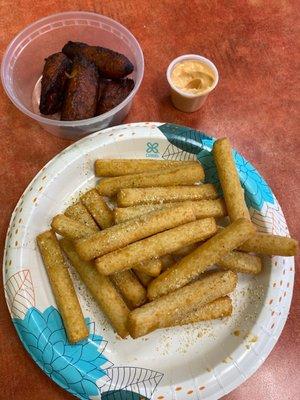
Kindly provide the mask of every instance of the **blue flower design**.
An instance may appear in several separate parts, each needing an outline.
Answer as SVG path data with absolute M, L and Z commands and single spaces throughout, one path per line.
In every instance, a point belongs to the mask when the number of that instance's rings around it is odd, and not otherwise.
M 215 184 L 221 196 L 222 193 L 212 153 L 212 149 L 215 139 L 202 133 L 189 128 L 178 125 L 170 124 L 165 124 L 158 127 L 171 144 L 188 153 L 194 154 L 204 167 L 206 175 L 205 183 L 211 183 Z M 246 160 L 238 153 L 234 149 L 233 153 L 234 159 L 238 170 L 241 183 L 245 191 L 245 197 L 247 205 L 259 211 L 262 207 L 264 202 L 274 204 L 274 196 L 269 186 L 253 166 L 251 163 Z
M 50 306 L 43 313 L 34 307 L 28 309 L 24 319 L 14 318 L 13 321 L 21 339 L 25 347 L 42 370 L 58 384 L 76 396 L 82 399 L 88 399 L 92 396 L 97 396 L 99 392 L 96 381 L 107 373 L 100 367 L 108 361 L 98 350 L 100 344 L 103 340 L 102 337 L 95 334 L 95 326 L 87 318 L 86 321 L 90 331 L 89 337 L 85 340 L 76 344 L 70 345 L 68 341 L 60 314 L 56 308 Z
M 247 205 L 259 211 L 262 207 L 264 202 L 274 204 L 274 197 L 272 192 L 270 188 L 266 182 L 249 161 L 248 161 L 237 152 L 233 149 L 233 154 L 236 166 L 238 170 L 241 183 L 245 190 L 245 196 Z

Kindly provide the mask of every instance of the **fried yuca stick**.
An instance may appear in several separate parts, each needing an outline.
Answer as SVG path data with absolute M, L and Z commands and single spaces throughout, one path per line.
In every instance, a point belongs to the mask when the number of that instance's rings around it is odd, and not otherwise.
M 172 229 L 157 234 L 147 238 L 128 245 L 125 247 L 105 255 L 95 260 L 96 266 L 99 272 L 107 275 L 136 266 L 137 264 L 155 257 L 160 257 L 166 254 L 169 254 L 191 243 L 206 239 L 214 234 L 217 229 L 215 221 L 213 218 L 207 218 L 182 225 Z
M 223 259 L 218 262 L 218 264 L 222 269 L 231 270 L 237 272 L 252 274 L 259 274 L 262 269 L 262 262 L 260 258 L 256 256 L 248 254 L 243 253 L 239 251 L 230 251 Z M 197 243 L 185 247 L 176 252 L 172 254 L 181 258 L 186 256 L 191 253 L 197 248 L 202 245 L 201 243 Z
M 137 218 L 150 212 L 165 208 L 169 208 L 167 207 L 168 202 L 164 208 L 164 204 L 157 204 L 141 205 L 129 207 L 118 207 L 113 210 L 115 224 L 118 224 L 132 219 Z
M 146 301 L 146 292 L 144 288 L 135 276 L 132 271 L 125 271 L 116 274 L 112 276 L 112 281 L 118 288 L 121 294 L 125 300 L 128 305 L 132 308 L 138 307 Z M 158 276 L 161 270 L 161 264 L 158 259 L 155 263 L 149 264 L 149 268 L 150 272 L 154 276 Z M 83 232 L 86 227 L 87 226 L 81 225 L 81 229 Z M 141 266 L 142 269 L 147 266 Z M 100 197 L 97 192 L 96 195 Z M 95 268 L 94 264 L 93 266 L 94 270 Z M 79 222 L 78 225 L 79 228 Z M 99 228 L 96 229 L 99 230 Z
M 132 308 L 134 308 L 144 303 L 146 299 L 146 293 L 144 288 L 132 272 L 133 271 L 126 271 L 126 273 L 121 272 L 114 275 L 112 278 L 113 283 L 117 286 L 121 294 L 125 300 L 128 305 Z M 149 265 L 150 272 L 155 276 L 158 276 L 161 270 L 160 263 L 159 266 L 155 265 Z M 78 232 L 84 232 L 87 226 L 77 223 L 78 227 Z M 96 230 L 99 230 L 98 226 Z M 93 266 L 94 270 L 95 268 L 94 264 Z
M 210 303 L 220 297 L 224 296 L 233 291 L 237 283 L 237 274 L 231 271 L 219 271 L 210 274 L 202 279 L 188 285 L 146 304 L 141 307 L 136 309 L 129 314 L 128 323 L 128 328 L 130 335 L 134 338 L 142 336 L 156 329 L 163 327 L 172 325 L 177 321 L 195 308 Z
M 221 260 L 217 263 L 222 269 L 231 270 L 237 272 L 251 274 L 259 274 L 262 269 L 262 261 L 260 257 L 236 251 L 233 251 L 228 254 Z
M 50 230 L 42 233 L 37 236 L 37 243 L 42 256 L 45 268 L 47 272 L 54 297 L 63 320 L 69 342 L 74 343 L 85 339 L 89 334 L 77 296 L 59 245 L 58 241 L 54 232 Z
M 293 239 L 293 238 L 274 235 L 267 234 L 263 233 L 257 233 L 240 246 L 238 249 L 247 252 L 251 252 L 259 254 L 269 255 L 290 256 L 294 256 L 297 254 L 298 244 L 297 240 Z
M 135 265 L 135 269 L 139 271 L 147 274 L 153 277 L 154 277 L 158 276 L 161 272 L 162 268 L 162 263 L 161 259 L 152 259 L 142 262 L 140 262 Z
M 88 210 L 99 226 L 103 229 L 105 229 L 113 225 L 114 222 L 113 217 L 113 213 L 106 203 L 96 190 L 97 189 L 93 189 L 88 191 L 88 192 L 81 196 L 81 200 L 84 205 Z
M 195 216 L 190 206 L 185 205 L 170 209 L 160 210 L 147 214 L 136 219 L 119 224 L 106 229 L 87 238 L 79 240 L 75 243 L 76 250 L 82 259 L 89 260 L 123 247 L 131 243 L 146 237 L 165 230 L 195 220 Z
M 52 229 L 57 233 L 71 240 L 75 240 L 91 235 L 95 233 L 95 229 L 89 227 L 77 221 L 70 218 L 63 214 L 60 214 L 55 216 L 52 220 L 51 225 Z
M 125 301 L 131 309 L 133 309 L 140 306 L 146 302 L 147 298 L 145 289 L 131 270 L 125 270 L 127 271 L 122 271 L 116 274 L 111 275 L 111 280 L 119 290 L 121 294 Z
M 154 204 L 134 206 L 132 207 L 119 207 L 114 210 L 114 219 L 116 224 L 122 222 L 135 218 L 157 209 L 168 208 L 173 207 L 177 205 L 183 204 L 183 202 L 173 202 L 175 203 Z M 211 217 L 217 218 L 226 216 L 227 213 L 225 203 L 223 199 L 218 199 L 214 200 L 209 200 L 189 201 L 197 219 Z
M 105 315 L 110 321 L 113 327 L 121 338 L 125 338 L 128 334 L 126 326 L 129 309 L 109 278 L 99 274 L 92 263 L 81 260 L 75 250 L 73 243 L 66 239 L 60 240 L 60 245 L 82 280 Z
M 196 307 L 193 311 L 189 313 L 185 316 L 179 319 L 169 326 L 180 326 L 193 323 L 227 317 L 232 315 L 232 310 L 233 310 L 231 298 L 229 296 L 225 296 L 217 299 L 210 303 Z
M 210 266 L 217 263 L 225 257 L 227 253 L 236 248 L 252 236 L 255 232 L 255 228 L 253 224 L 246 219 L 243 218 L 236 221 L 209 239 L 190 254 L 179 261 L 173 266 L 152 281 L 148 287 L 148 298 L 151 300 L 177 289 L 187 284 L 196 278 Z
M 160 170 L 161 171 L 165 168 L 177 168 L 196 165 L 200 163 L 197 161 L 177 161 L 141 159 L 97 159 L 94 165 L 95 171 L 95 175 L 101 177 L 113 177 L 140 173 Z
M 119 177 L 105 178 L 101 180 L 96 187 L 100 195 L 111 197 L 116 195 L 121 188 L 140 188 L 161 186 L 165 187 L 177 185 L 191 185 L 204 179 L 204 171 L 200 163 L 196 165 L 187 166 L 176 169 L 168 169 L 137 174 L 121 176 Z
M 126 207 L 140 205 L 155 204 L 159 204 L 171 202 L 180 202 L 188 200 L 218 199 L 218 193 L 213 184 L 201 184 L 201 185 L 189 186 L 179 186 L 159 187 L 137 188 L 125 188 L 120 190 L 117 196 L 117 201 L 118 207 Z
M 98 227 L 96 223 L 86 208 L 81 202 L 77 202 L 66 209 L 64 213 L 67 217 L 71 218 L 95 230 L 96 232 L 98 229 Z
M 233 158 L 231 145 L 227 137 L 222 139 L 218 139 L 214 144 L 213 149 L 213 154 L 219 178 L 223 192 L 225 201 L 227 208 L 229 217 L 232 222 L 240 218 L 246 218 L 250 220 L 249 212 L 245 202 L 244 192 L 240 182 L 238 172 Z
M 147 288 L 148 285 L 153 279 L 154 278 L 136 269 L 134 269 L 134 272 L 138 278 L 145 288 Z

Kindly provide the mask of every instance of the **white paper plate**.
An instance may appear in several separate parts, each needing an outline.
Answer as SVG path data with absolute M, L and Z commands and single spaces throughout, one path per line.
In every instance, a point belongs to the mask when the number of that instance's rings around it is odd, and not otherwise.
M 96 158 L 157 158 L 182 160 L 199 158 L 205 168 L 208 181 L 218 184 L 213 161 L 210 153 L 214 139 L 192 129 L 172 124 L 150 123 L 138 123 L 111 128 L 91 135 L 67 148 L 46 165 L 34 179 L 21 197 L 13 213 L 7 234 L 4 263 L 4 275 L 6 299 L 14 324 L 25 347 L 32 357 L 48 376 L 62 387 L 81 399 L 121 400 L 126 399 L 217 399 L 234 389 L 259 368 L 275 345 L 286 321 L 292 296 L 294 273 L 294 258 L 274 257 L 265 259 L 263 273 L 256 277 L 240 275 L 237 289 L 233 295 L 234 311 L 233 316 L 224 320 L 160 330 L 140 339 L 119 340 L 108 323 L 73 271 L 72 275 L 84 313 L 90 324 L 90 338 L 84 342 L 74 345 L 68 344 L 35 240 L 37 234 L 47 229 L 53 216 L 63 211 L 83 191 L 94 186 L 96 182 L 93 171 L 93 163 Z M 278 203 L 270 188 L 251 164 L 235 151 L 235 158 L 253 220 L 261 231 L 283 235 L 289 234 L 285 219 Z

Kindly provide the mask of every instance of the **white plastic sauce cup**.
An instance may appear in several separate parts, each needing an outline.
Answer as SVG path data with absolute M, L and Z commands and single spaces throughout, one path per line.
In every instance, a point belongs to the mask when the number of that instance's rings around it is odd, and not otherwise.
M 169 66 L 166 73 L 167 79 L 171 89 L 171 99 L 174 106 L 181 111 L 188 112 L 193 112 L 201 108 L 204 103 L 210 92 L 214 90 L 218 83 L 219 78 L 219 74 L 217 69 L 215 65 L 208 59 L 202 56 L 193 54 L 188 54 L 180 56 L 172 61 Z M 199 94 L 193 94 L 185 92 L 176 87 L 172 81 L 172 72 L 176 64 L 187 60 L 200 61 L 205 64 L 210 68 L 214 75 L 214 81 L 213 85 L 206 90 Z

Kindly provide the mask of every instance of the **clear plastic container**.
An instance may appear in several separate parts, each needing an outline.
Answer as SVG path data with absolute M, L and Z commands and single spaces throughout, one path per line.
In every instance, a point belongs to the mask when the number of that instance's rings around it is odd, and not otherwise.
M 129 112 L 132 101 L 142 81 L 144 70 L 144 60 L 141 48 L 134 36 L 123 26 L 110 18 L 98 14 L 87 12 L 65 12 L 46 17 L 30 25 L 18 34 L 7 48 L 2 61 L 1 74 L 2 83 L 9 98 L 22 112 L 36 121 L 46 130 L 54 135 L 69 139 L 78 139 L 88 134 L 110 126 L 120 124 Z M 44 59 L 53 53 L 60 51 L 68 40 L 85 42 L 91 45 L 97 45 L 109 48 L 125 55 L 134 64 L 134 71 L 130 76 L 135 82 L 134 89 L 124 101 L 112 110 L 99 116 L 84 120 L 76 121 L 61 121 L 54 117 L 47 118 L 39 113 L 37 105 L 39 88 L 39 80 L 41 76 L 44 64 Z

